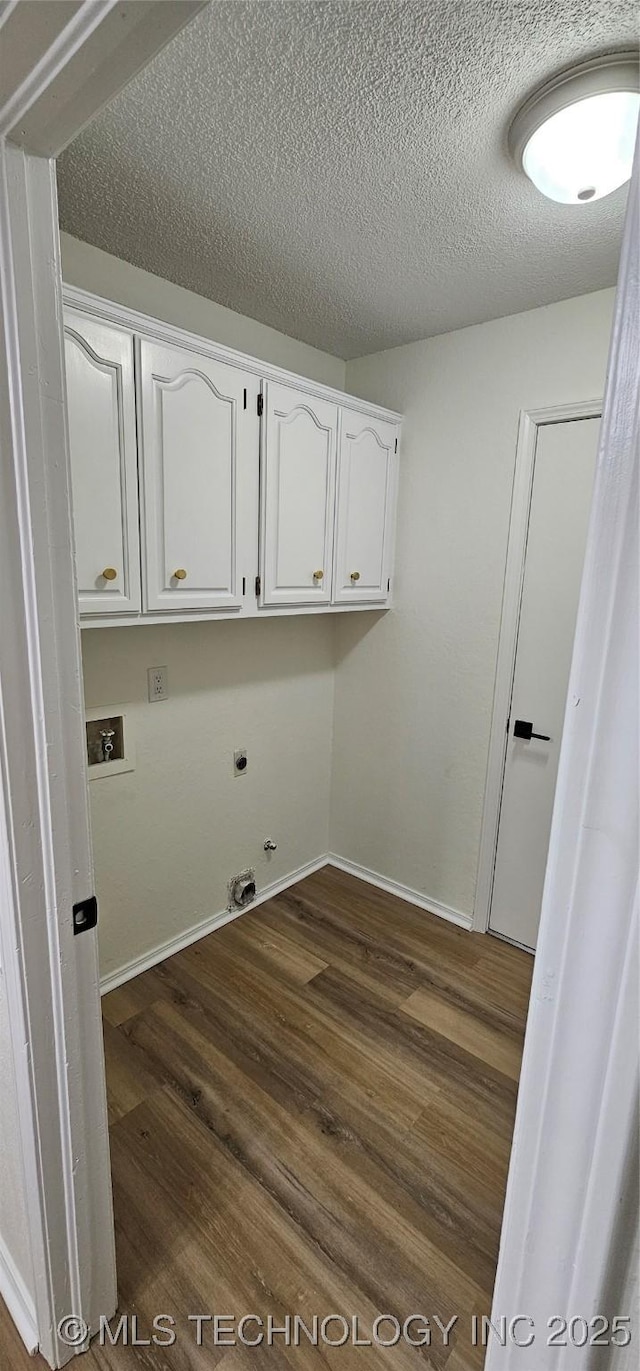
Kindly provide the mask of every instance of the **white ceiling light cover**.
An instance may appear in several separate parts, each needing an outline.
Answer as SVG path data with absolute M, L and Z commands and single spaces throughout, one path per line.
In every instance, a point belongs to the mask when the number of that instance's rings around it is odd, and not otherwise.
M 556 78 L 530 99 L 515 118 L 510 135 L 511 148 L 516 160 L 536 187 L 550 199 L 567 204 L 589 203 L 608 195 L 628 180 L 631 174 L 640 102 L 637 59 L 625 54 L 611 59 L 597 59 Z

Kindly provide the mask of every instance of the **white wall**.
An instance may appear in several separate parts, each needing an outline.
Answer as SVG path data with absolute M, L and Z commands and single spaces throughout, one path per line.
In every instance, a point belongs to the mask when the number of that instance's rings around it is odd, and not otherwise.
M 134 772 L 91 781 L 90 790 L 97 893 L 100 901 L 101 971 L 106 975 L 201 920 L 225 910 L 228 880 L 247 866 L 255 867 L 260 888 L 324 854 L 328 847 L 333 686 L 333 626 L 330 617 L 307 617 L 248 622 L 183 624 L 83 631 L 86 706 L 124 705 L 135 734 L 136 766 Z M 170 699 L 151 705 L 147 702 L 147 667 L 160 665 L 168 667 Z M 246 746 L 250 765 L 241 778 L 233 772 L 233 750 Z M 277 852 L 267 859 L 262 846 L 267 837 L 279 843 Z
M 336 624 L 337 649 L 332 816 L 332 850 L 467 916 L 473 909 L 519 410 L 602 396 L 613 303 L 612 289 L 366 357 L 347 364 L 347 389 L 403 413 L 395 612 L 375 620 L 343 617 Z
M 65 282 L 155 317 L 179 327 L 328 385 L 343 389 L 345 381 L 345 362 L 267 326 L 123 261 L 63 232 L 60 234 L 63 277 Z

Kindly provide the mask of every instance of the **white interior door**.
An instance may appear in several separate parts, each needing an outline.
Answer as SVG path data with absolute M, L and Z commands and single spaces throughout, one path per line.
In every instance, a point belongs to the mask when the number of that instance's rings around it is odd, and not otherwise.
M 599 418 L 585 419 L 540 425 L 537 438 L 525 562 L 489 926 L 491 930 L 529 948 L 535 949 L 542 898 L 560 747 L 598 443 Z
M 267 382 L 265 388 L 261 465 L 261 605 L 326 604 L 331 602 L 337 418 L 337 406 L 292 388 Z
M 136 434 L 132 335 L 124 330 L 72 311 L 65 311 L 65 360 L 69 440 L 71 463 L 77 574 L 80 612 L 95 614 L 137 612 L 141 609 Z
M 364 601 L 380 603 L 388 599 L 392 542 L 397 436 L 397 426 L 354 411 L 341 408 L 337 487 L 337 511 L 333 598 L 336 603 Z
M 143 496 L 145 607 L 149 610 L 239 609 L 241 601 L 238 571 L 238 490 L 240 466 L 252 459 L 258 467 L 258 435 L 255 409 L 256 379 L 239 369 L 181 348 L 142 339 L 138 342 L 140 387 L 142 402 L 141 453 Z

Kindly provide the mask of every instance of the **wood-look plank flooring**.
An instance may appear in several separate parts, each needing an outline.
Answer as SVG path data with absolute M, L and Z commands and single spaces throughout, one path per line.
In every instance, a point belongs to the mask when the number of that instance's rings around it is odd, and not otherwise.
M 119 1371 L 136 1366 L 152 1371 L 283 1368 L 380 1371 L 413 1367 L 473 1371 L 483 1364 L 483 1352 L 471 1344 L 471 1315 L 490 1311 L 532 964 L 527 954 L 484 935 L 471 934 L 328 867 L 107 996 L 103 1002 L 121 1312 L 137 1315 L 140 1336 L 149 1336 L 154 1315 L 167 1312 L 177 1320 L 174 1347 L 93 1347 L 82 1363 L 90 1371 Z M 369 1336 L 376 1315 L 459 1317 L 447 1347 L 435 1326 L 431 1346 L 378 1347 L 286 1345 L 225 1348 L 197 1344 L 189 1313 L 271 1316 L 282 1326 L 286 1315 L 359 1317 L 360 1337 Z M 4 1313 L 0 1320 L 0 1363 L 4 1371 L 33 1368 Z M 339 1325 L 327 1329 L 337 1341 Z

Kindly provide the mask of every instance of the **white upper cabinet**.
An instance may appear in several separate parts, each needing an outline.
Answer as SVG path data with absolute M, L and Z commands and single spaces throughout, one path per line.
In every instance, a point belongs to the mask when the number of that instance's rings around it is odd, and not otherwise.
M 68 310 L 64 322 L 68 428 L 70 448 L 79 604 L 81 613 L 95 615 L 135 613 L 140 611 L 140 568 L 138 512 L 136 434 L 132 335 L 125 330 Z
M 261 459 L 261 511 L 260 546 L 261 604 L 265 606 L 318 605 L 331 603 L 336 452 L 338 405 L 290 387 L 268 381 L 264 384 L 264 405 Z
M 283 371 L 67 286 L 64 321 L 68 411 L 79 601 L 82 622 L 89 626 L 139 621 L 321 612 L 388 605 L 393 552 L 399 416 Z
M 227 609 L 239 609 L 242 601 L 238 562 L 238 487 L 248 461 L 257 462 L 256 379 L 249 373 L 195 352 L 142 338 L 137 342 L 141 401 L 141 469 L 145 581 L 145 608 L 149 611 Z
M 398 431 L 397 425 L 342 407 L 340 417 L 335 554 L 333 585 L 333 602 L 339 604 L 354 602 L 384 603 L 389 597 L 395 514 L 396 462 Z

